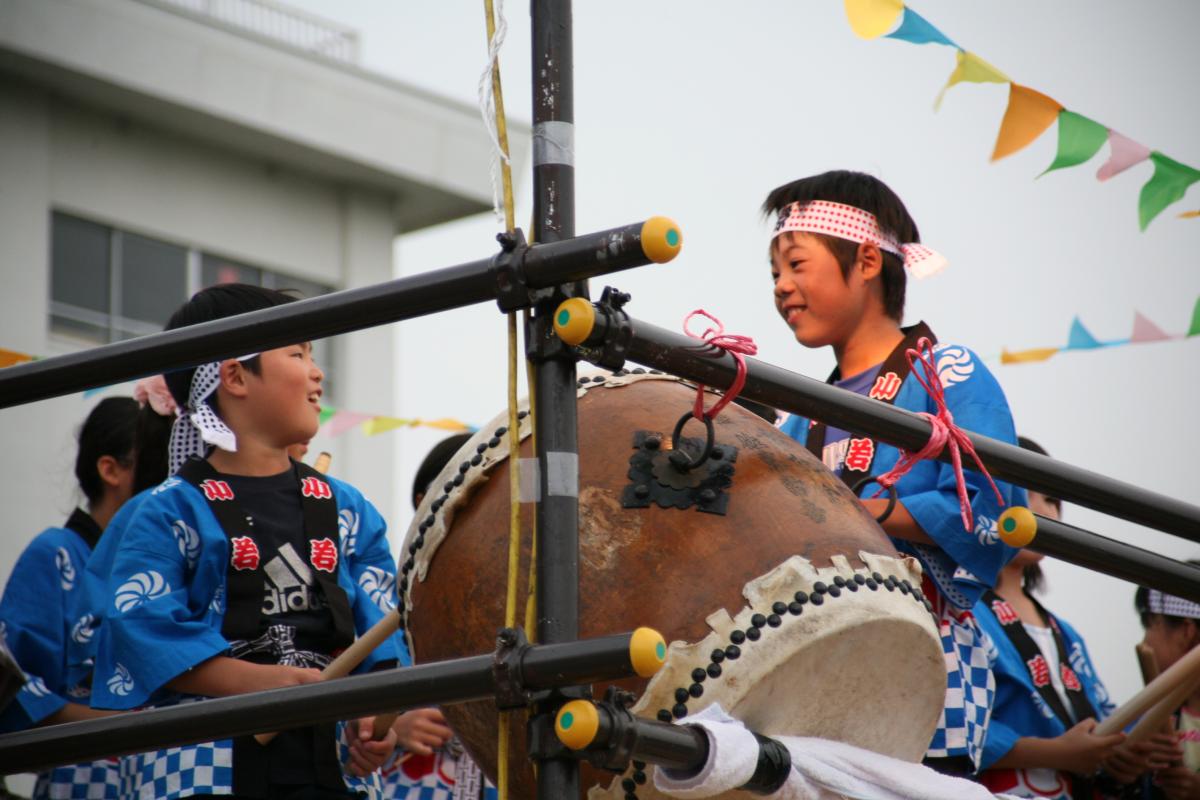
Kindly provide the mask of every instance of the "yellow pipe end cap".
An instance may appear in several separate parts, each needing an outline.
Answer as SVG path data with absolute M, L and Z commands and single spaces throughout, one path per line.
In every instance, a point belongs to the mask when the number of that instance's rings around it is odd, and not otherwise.
M 656 216 L 645 221 L 642 227 L 640 235 L 643 252 L 653 263 L 664 263 L 673 259 L 680 251 L 682 244 L 682 234 L 677 224 L 672 220 L 666 217 Z
M 667 645 L 661 634 L 655 630 L 647 627 L 640 627 L 633 632 L 630 643 L 630 661 L 637 675 L 646 679 L 656 674 L 665 662 L 667 651 Z
M 1037 519 L 1027 507 L 1015 506 L 1007 509 L 1001 515 L 998 522 L 999 537 L 1009 546 L 1020 548 L 1029 545 L 1035 538 L 1037 531 Z
M 555 728 L 557 736 L 566 747 L 575 750 L 583 749 L 593 742 L 599 730 L 599 717 L 595 704 L 586 700 L 573 700 L 562 706 L 556 716 Z
M 569 298 L 561 303 L 555 312 L 554 319 L 554 329 L 562 341 L 571 346 L 576 346 L 584 342 L 591 333 L 595 324 L 595 310 L 591 303 L 582 297 Z

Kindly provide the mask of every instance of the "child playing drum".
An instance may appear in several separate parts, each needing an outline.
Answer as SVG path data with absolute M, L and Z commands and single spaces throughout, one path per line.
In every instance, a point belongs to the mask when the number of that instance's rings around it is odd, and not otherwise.
M 937 413 L 933 399 L 910 370 L 906 352 L 925 337 L 934 342 L 933 358 L 948 407 L 960 427 L 1001 441 L 1017 443 L 1008 403 L 997 381 L 973 352 L 959 344 L 939 343 L 925 322 L 902 328 L 907 269 L 919 277 L 937 271 L 945 262 L 938 254 L 921 246 L 916 224 L 897 195 L 879 179 L 858 172 L 836 171 L 793 181 L 770 192 L 763 210 L 777 217 L 770 250 L 775 306 L 799 343 L 811 348 L 831 346 L 838 365 L 827 381 L 845 389 L 916 412 Z M 926 755 L 926 763 L 947 773 L 968 774 L 978 769 L 995 689 L 986 647 L 970 609 L 1014 553 L 997 537 L 996 522 L 1003 505 L 1025 503 L 1024 491 L 1000 482 L 1001 503 L 985 477 L 972 469 L 964 472 L 975 530 L 964 531 L 954 469 L 944 462 L 920 461 L 895 486 L 899 501 L 882 525 L 901 552 L 917 557 L 925 570 L 924 589 L 938 617 L 948 673 L 948 687 L 942 715 Z M 783 420 L 780 429 L 807 447 L 850 487 L 893 468 L 901 455 L 895 447 L 793 415 Z M 888 499 L 865 499 L 862 504 L 875 516 L 884 512 Z M 867 497 L 878 487 L 869 481 L 860 494 Z

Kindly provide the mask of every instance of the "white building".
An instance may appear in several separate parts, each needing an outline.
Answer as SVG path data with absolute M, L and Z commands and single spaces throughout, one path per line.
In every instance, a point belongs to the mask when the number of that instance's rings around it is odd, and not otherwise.
M 393 278 L 393 238 L 398 234 L 485 210 L 491 206 L 490 150 L 477 110 L 358 68 L 355 32 L 267 0 L 0 0 L 0 347 L 45 357 L 160 329 L 172 310 L 203 285 L 233 279 L 316 292 L 373 284 Z M 75 429 L 99 397 L 76 395 L 0 411 L 1 582 L 28 539 L 49 524 L 61 524 L 78 498 L 72 473 Z M 386 326 L 338 338 L 321 349 L 328 375 L 326 399 L 335 407 L 384 414 L 394 411 L 395 328 Z M 388 515 L 394 494 L 407 504 L 408 487 L 397 487 L 391 437 L 347 436 L 334 440 L 334 473 L 357 485 Z M 529 132 L 516 125 L 514 152 L 525 151 Z

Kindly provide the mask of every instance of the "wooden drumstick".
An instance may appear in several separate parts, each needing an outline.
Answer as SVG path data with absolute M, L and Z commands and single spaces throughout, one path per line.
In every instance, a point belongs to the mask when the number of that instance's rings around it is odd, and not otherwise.
M 1092 733 L 1101 736 L 1116 733 L 1183 685 L 1191 685 L 1194 679 L 1200 678 L 1200 646 L 1191 650 L 1118 709 L 1109 717 L 1098 724 Z
M 1144 684 L 1148 684 L 1158 677 L 1160 671 L 1154 651 L 1147 645 L 1143 642 L 1139 642 L 1135 647 L 1135 652 L 1138 660 L 1142 675 Z
M 320 678 L 322 681 L 345 677 L 354 669 L 373 651 L 397 631 L 400 624 L 400 615 L 398 610 L 393 610 L 357 639 L 322 670 Z M 383 738 L 397 714 L 376 716 L 373 739 Z M 268 744 L 278 734 L 275 732 L 255 734 L 256 741 L 262 745 Z M 381 728 L 381 722 L 386 719 Z
M 1193 692 L 1200 688 L 1200 676 L 1194 674 L 1191 681 L 1182 684 L 1143 715 L 1128 735 L 1127 742 L 1132 743 L 1142 740 L 1157 732 L 1172 730 L 1169 722 L 1176 710 L 1186 702 Z
M 330 466 L 331 465 L 332 455 L 325 451 L 321 451 L 313 462 L 313 469 L 322 474 L 327 474 Z

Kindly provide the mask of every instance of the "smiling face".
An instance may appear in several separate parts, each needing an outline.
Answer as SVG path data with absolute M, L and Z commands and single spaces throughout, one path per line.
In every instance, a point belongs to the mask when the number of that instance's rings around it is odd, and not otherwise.
M 807 347 L 815 348 L 845 343 L 864 317 L 871 297 L 869 281 L 861 268 L 861 260 L 856 260 L 845 275 L 836 257 L 821 239 L 808 233 L 788 232 L 777 237 L 771 247 L 771 272 L 777 311 L 792 330 L 796 340 Z
M 311 344 L 307 342 L 263 352 L 260 356 L 260 369 L 257 375 L 248 370 L 245 379 L 247 387 L 245 409 L 251 424 L 267 440 L 282 448 L 310 440 L 315 434 L 319 425 L 322 372 L 313 360 Z

